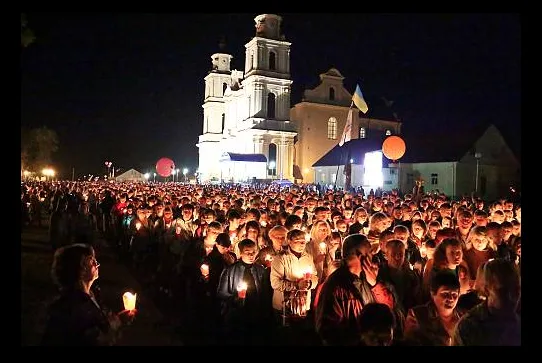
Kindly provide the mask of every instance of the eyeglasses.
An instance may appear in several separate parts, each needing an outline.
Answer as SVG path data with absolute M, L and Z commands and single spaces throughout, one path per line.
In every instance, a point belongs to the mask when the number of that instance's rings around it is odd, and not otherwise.
M 91 261 L 91 263 L 94 267 L 98 268 L 100 265 L 100 263 L 96 260 L 97 259 L 93 257 Z

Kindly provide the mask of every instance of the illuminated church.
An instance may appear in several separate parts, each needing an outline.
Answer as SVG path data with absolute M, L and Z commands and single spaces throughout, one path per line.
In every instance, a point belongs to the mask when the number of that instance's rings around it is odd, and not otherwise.
M 283 179 L 305 183 L 321 181 L 324 176 L 314 166 L 319 160 L 337 145 L 342 134 L 353 95 L 342 86 L 344 78 L 335 67 L 320 75 L 320 84 L 313 89 L 305 90 L 301 102 L 291 107 L 291 93 L 290 44 L 281 33 L 281 16 L 271 14 L 263 14 L 255 17 L 255 36 L 246 44 L 244 72 L 230 69 L 232 55 L 219 52 L 211 55 L 212 67 L 205 79 L 205 93 L 203 107 L 203 131 L 198 140 L 199 156 L 199 182 L 250 182 L 256 180 Z M 386 134 L 399 134 L 401 122 L 381 120 L 360 117 L 357 108 L 353 115 L 352 139 L 365 138 L 369 130 L 377 130 Z M 325 181 L 342 177 L 338 170 Z

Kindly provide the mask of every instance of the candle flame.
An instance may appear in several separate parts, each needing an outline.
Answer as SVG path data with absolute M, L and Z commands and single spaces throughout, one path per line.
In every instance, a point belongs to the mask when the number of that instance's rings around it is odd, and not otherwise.
M 138 222 L 136 224 L 136 228 L 138 231 L 141 227 L 141 224 L 142 223 Z
M 123 302 L 125 310 L 131 311 L 135 310 L 136 301 L 137 297 L 137 293 L 133 294 L 130 292 L 125 292 L 123 295 Z
M 273 259 L 273 258 L 270 254 L 266 254 L 265 259 L 264 257 L 265 261 L 272 261 Z
M 246 282 L 242 281 L 238 284 L 237 289 L 239 291 L 247 290 L 248 285 L 247 284 Z

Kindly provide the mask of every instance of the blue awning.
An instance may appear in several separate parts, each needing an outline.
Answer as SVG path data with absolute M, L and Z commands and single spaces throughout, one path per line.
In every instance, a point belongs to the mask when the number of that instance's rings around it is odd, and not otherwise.
M 243 154 L 226 152 L 222 159 L 223 160 L 249 162 L 260 162 L 267 163 L 267 159 L 265 155 L 261 154 Z

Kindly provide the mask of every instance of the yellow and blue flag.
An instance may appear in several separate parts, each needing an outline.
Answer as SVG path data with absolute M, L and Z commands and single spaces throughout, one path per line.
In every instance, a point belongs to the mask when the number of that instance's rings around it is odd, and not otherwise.
M 356 89 L 353 95 L 352 100 L 358 109 L 364 113 L 365 115 L 368 111 L 368 106 L 365 100 L 364 99 L 362 92 L 359 86 L 360 85 L 356 85 Z

